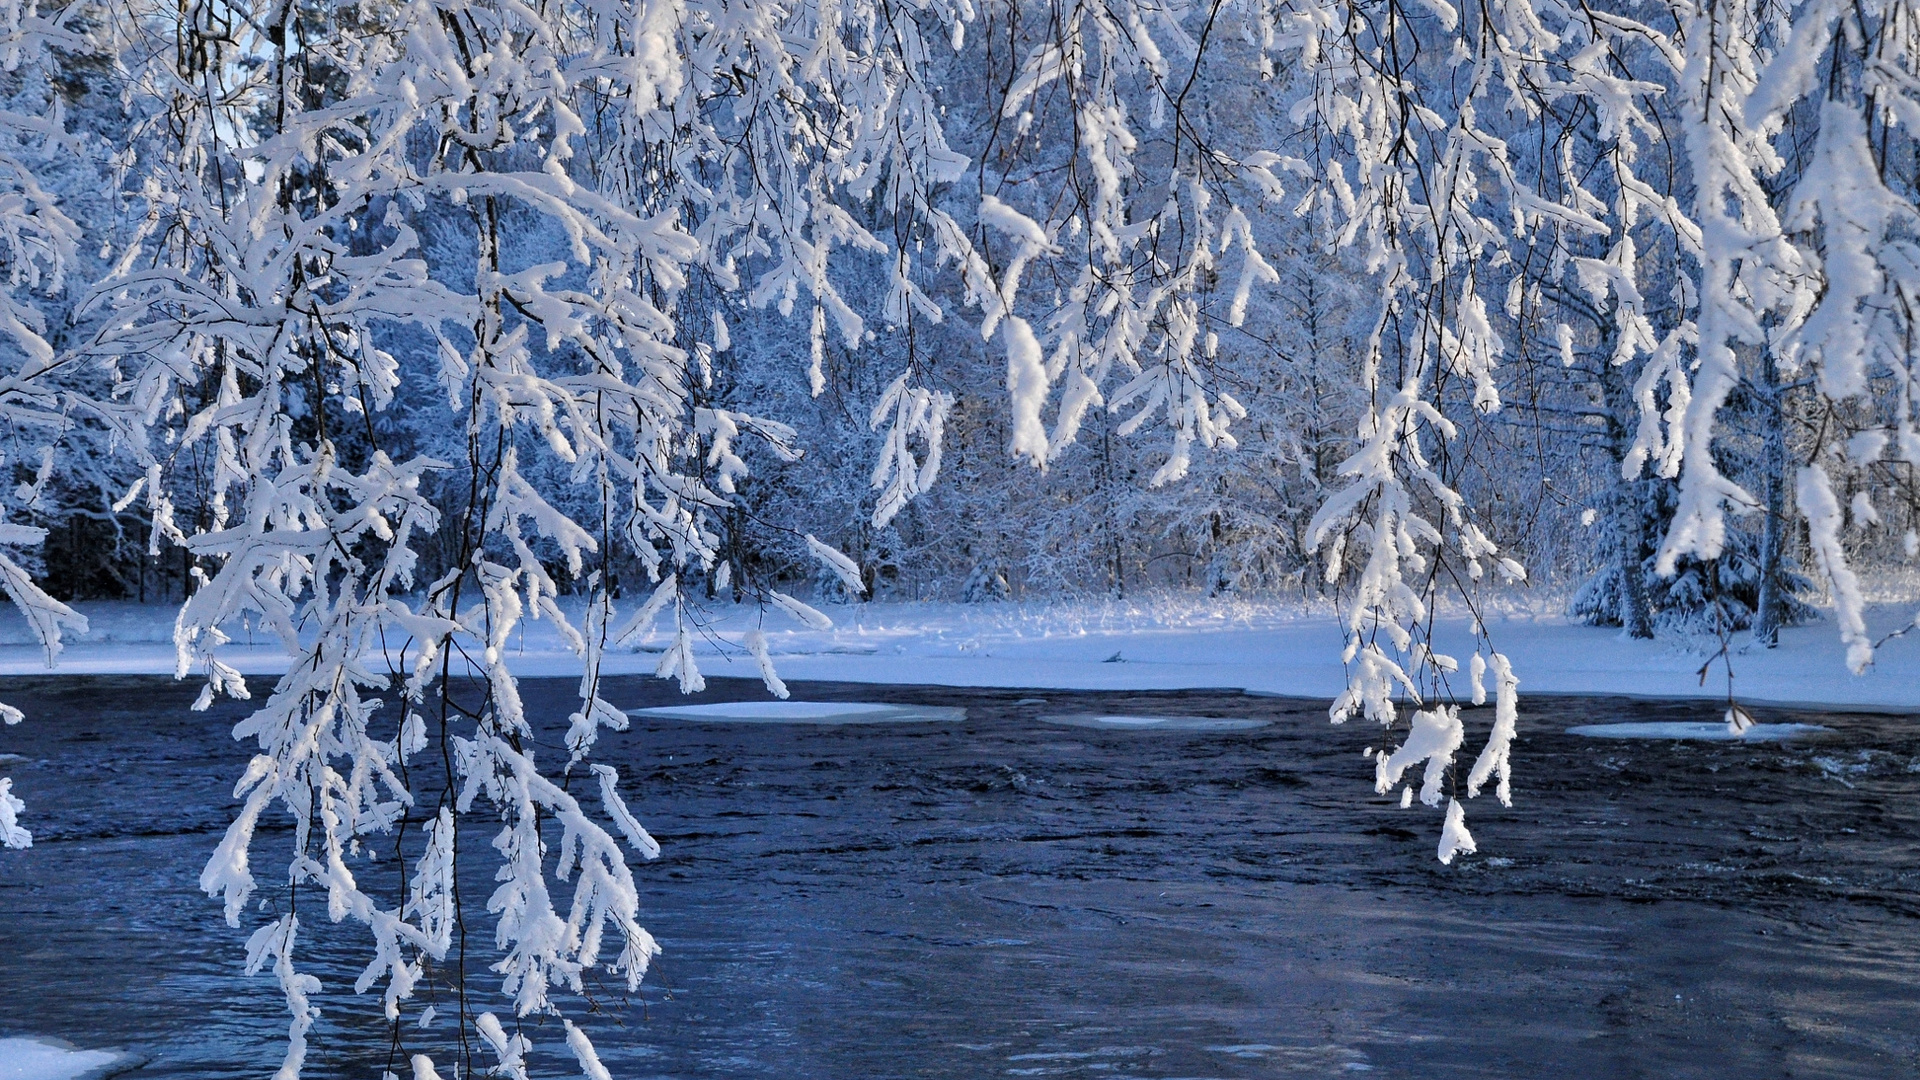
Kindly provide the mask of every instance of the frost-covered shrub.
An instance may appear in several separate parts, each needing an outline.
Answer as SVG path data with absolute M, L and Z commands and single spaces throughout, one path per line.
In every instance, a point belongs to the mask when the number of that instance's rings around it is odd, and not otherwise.
M 1710 561 L 1687 555 L 1676 560 L 1671 576 L 1659 572 L 1657 547 L 1650 543 L 1639 554 L 1640 582 L 1653 616 L 1665 629 L 1682 634 L 1718 634 L 1751 629 L 1760 600 L 1762 569 L 1758 535 L 1750 528 L 1732 528 L 1720 556 Z M 1569 616 L 1588 625 L 1621 627 L 1622 602 L 1619 563 L 1609 538 L 1601 549 L 1602 568 L 1591 575 L 1569 604 Z M 1817 619 L 1818 611 L 1804 599 L 1815 586 L 1796 569 L 1792 559 L 1783 557 L 1776 573 L 1784 608 L 1781 626 L 1799 625 Z M 1647 538 L 1662 536 L 1676 502 L 1674 485 L 1656 481 L 1641 485 Z
M 960 598 L 963 603 L 973 604 L 1008 601 L 1011 597 L 1011 589 L 1005 572 L 1002 568 L 988 564 L 983 564 L 976 567 L 969 573 L 960 590 Z

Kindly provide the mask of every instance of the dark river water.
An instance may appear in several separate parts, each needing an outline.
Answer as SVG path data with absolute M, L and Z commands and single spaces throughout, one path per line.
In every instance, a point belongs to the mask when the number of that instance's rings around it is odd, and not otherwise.
M 1363 749 L 1381 739 L 1373 725 L 1328 726 L 1323 704 L 1220 692 L 1074 693 L 861 686 L 795 683 L 795 697 L 965 706 L 965 722 L 906 726 L 722 725 L 646 719 L 601 744 L 664 856 L 637 866 L 645 923 L 665 948 L 639 995 L 598 994 L 589 1024 L 615 1077 L 871 1080 L 894 1077 L 1234 1078 L 1308 1076 L 1587 1078 L 1913 1077 L 1920 1062 L 1920 717 L 1758 710 L 1761 720 L 1824 723 L 1834 732 L 1781 744 L 1619 742 L 1562 735 L 1575 723 L 1715 719 L 1712 706 L 1592 698 L 1524 700 L 1511 811 L 1484 797 L 1468 805 L 1479 854 L 1438 865 L 1439 812 L 1374 795 Z M 0 1035 L 42 1035 L 131 1053 L 137 1078 L 265 1077 L 278 1061 L 286 1011 L 271 977 L 242 978 L 244 931 L 230 931 L 194 882 L 231 812 L 231 787 L 251 751 L 227 737 L 238 709 L 186 712 L 193 690 L 162 680 L 75 677 L 4 681 L 0 698 L 28 710 L 29 722 L 0 732 L 0 771 L 28 803 L 33 849 L 0 853 Z M 376 997 L 354 997 L 348 950 L 316 928 L 316 965 L 325 982 L 307 1077 L 378 1077 L 388 1058 Z M 1255 731 L 1095 731 L 1040 721 L 1059 712 L 1198 715 L 1273 720 Z M 564 724 L 574 682 L 529 680 L 522 688 L 544 722 Z M 625 706 L 676 704 L 670 685 L 632 678 L 607 696 Z M 269 884 L 286 832 L 256 841 L 256 873 Z M 701 702 L 764 697 L 757 685 L 717 679 Z

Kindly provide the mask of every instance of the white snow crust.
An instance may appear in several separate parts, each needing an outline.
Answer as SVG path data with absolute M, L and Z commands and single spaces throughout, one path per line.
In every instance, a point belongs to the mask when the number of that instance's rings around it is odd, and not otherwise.
M 1793 723 L 1769 724 L 1753 724 L 1740 733 L 1734 733 L 1725 722 L 1641 722 L 1589 725 L 1582 725 L 1567 729 L 1568 734 L 1596 738 L 1662 740 L 1747 741 L 1779 741 L 1795 737 L 1828 732 L 1833 729 L 1821 725 Z
M 1344 630 L 1332 614 L 1292 605 L 1175 597 L 1129 602 L 976 605 L 886 602 L 833 606 L 834 628 L 758 627 L 747 611 L 720 613 L 710 637 L 694 635 L 690 644 L 705 675 L 760 679 L 747 635 L 759 628 L 770 660 L 784 679 L 960 686 L 1127 690 L 1214 688 L 1330 700 L 1348 687 L 1339 652 Z M 1708 647 L 1678 640 L 1631 641 L 1614 630 L 1571 624 L 1562 617 L 1520 612 L 1486 618 L 1486 633 L 1523 682 L 1525 694 L 1620 694 L 1669 700 L 1725 698 L 1718 660 L 1704 688 L 1697 674 Z M 1848 671 L 1848 650 L 1829 620 L 1783 630 L 1778 649 L 1750 649 L 1734 642 L 1735 696 L 1741 702 L 1920 709 L 1920 633 L 1889 641 L 1860 676 Z M 76 604 L 89 621 L 89 632 L 69 636 L 57 670 L 75 673 L 172 674 L 174 609 L 125 603 Z M 578 676 L 580 661 L 546 621 L 523 624 L 501 649 L 519 677 Z M 287 664 L 276 642 L 235 624 L 221 656 L 248 676 L 280 674 Z M 19 620 L 0 620 L 0 675 L 45 673 L 44 652 Z M 654 674 L 673 636 L 663 631 L 639 639 L 626 651 L 606 651 L 601 674 Z M 1437 617 L 1435 651 L 1466 657 L 1477 652 L 1468 618 Z M 1866 631 L 1876 639 L 1914 617 L 1911 605 L 1876 604 L 1865 608 Z
M 119 1055 L 105 1051 L 72 1049 L 52 1042 L 29 1038 L 8 1037 L 0 1039 L 0 1080 L 77 1080 L 95 1073 L 119 1060 Z
M 1059 725 L 1098 729 L 1153 731 L 1234 731 L 1251 730 L 1270 726 L 1270 721 L 1247 718 L 1226 718 L 1218 717 L 1067 714 L 1069 715 L 1045 715 L 1039 718 L 1045 722 Z
M 788 724 L 819 724 L 824 725 L 953 722 L 964 720 L 967 712 L 963 708 L 864 703 L 785 701 L 749 701 L 636 709 L 628 715 L 714 723 Z

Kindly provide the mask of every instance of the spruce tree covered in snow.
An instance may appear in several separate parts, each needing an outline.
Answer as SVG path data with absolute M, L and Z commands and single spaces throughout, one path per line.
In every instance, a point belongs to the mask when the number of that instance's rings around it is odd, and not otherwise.
M 1464 803 L 1485 790 L 1508 803 L 1521 678 L 1476 617 L 1582 509 L 1606 514 L 1607 566 L 1586 609 L 1643 633 L 1668 611 L 1774 628 L 1799 618 L 1800 566 L 1828 593 L 1854 669 L 1871 664 L 1859 556 L 1913 556 L 1920 438 L 1910 318 L 1920 285 L 1919 25 L 1897 4 L 1604 4 L 1351 0 L 1084 3 L 401 0 L 371 3 L 100 0 L 56 9 L 1 7 L 0 240 L 8 466 L 0 580 L 52 657 L 81 618 L 31 572 L 44 525 L 88 520 L 178 570 L 177 674 L 205 680 L 201 706 L 251 689 L 222 656 L 237 620 L 280 640 L 290 669 L 236 732 L 257 750 L 236 791 L 244 805 L 201 877 L 286 996 L 290 1038 L 282 1076 L 299 1074 L 319 998 L 301 946 L 323 922 L 363 933 L 370 960 L 361 981 L 399 1034 L 454 951 L 491 940 L 501 1016 L 465 992 L 452 1026 L 406 1037 L 416 1078 L 479 1068 L 525 1077 L 531 1054 L 564 1048 L 590 1077 L 605 1075 L 584 1027 L 532 1024 L 573 1005 L 596 970 L 633 990 L 659 947 L 642 927 L 631 856 L 658 852 L 592 747 L 627 719 L 602 693 L 601 660 L 656 629 L 668 641 L 657 672 L 691 693 L 705 685 L 693 645 L 716 604 L 817 628 L 832 621 L 808 599 L 895 595 L 919 558 L 978 600 L 1034 586 L 1121 595 L 1145 582 L 1187 580 L 1216 593 L 1283 585 L 1337 596 L 1349 682 L 1330 712 L 1392 729 L 1373 766 L 1382 794 L 1421 766 L 1420 800 L 1441 808 L 1440 860 L 1474 850 Z M 549 620 L 581 658 L 564 762 L 538 760 L 505 645 L 526 621 Z M 1472 655 L 1437 653 L 1432 620 L 1443 603 L 1476 615 Z M 453 884 L 488 836 L 501 884 L 483 905 Z M 21 797 L 0 781 L 0 843 L 28 843 Z M 743 637 L 772 694 L 787 694 L 758 628 Z M 259 859 L 285 902 L 261 917 Z
M 1633 540 L 1640 541 L 1631 558 L 1620 558 L 1613 545 L 1621 542 L 1616 534 L 1601 537 L 1607 561 L 1585 584 L 1570 603 L 1568 614 L 1592 625 L 1625 627 L 1630 603 L 1624 595 L 1623 580 L 1637 580 L 1641 604 L 1650 628 L 1655 624 L 1684 633 L 1712 636 L 1750 630 L 1760 636 L 1758 615 L 1766 592 L 1767 569 L 1762 558 L 1763 535 L 1747 529 L 1733 529 L 1721 554 L 1711 561 L 1687 555 L 1676 561 L 1676 572 L 1669 576 L 1657 572 L 1657 548 L 1651 538 L 1659 537 L 1670 520 L 1678 497 L 1675 484 L 1655 479 L 1633 484 L 1632 491 L 1642 524 Z M 1818 613 L 1803 597 L 1813 592 L 1812 582 L 1796 570 L 1790 557 L 1772 566 L 1775 629 L 1812 621 Z

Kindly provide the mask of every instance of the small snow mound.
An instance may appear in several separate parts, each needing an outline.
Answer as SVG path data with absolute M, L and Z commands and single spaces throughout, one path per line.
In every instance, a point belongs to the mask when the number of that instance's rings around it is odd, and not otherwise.
M 120 1060 L 120 1055 L 104 1051 L 75 1049 L 55 1042 L 37 1039 L 10 1037 L 0 1039 L 0 1080 L 75 1080 L 95 1074 Z
M 637 709 L 628 711 L 630 716 L 710 723 L 845 725 L 945 722 L 961 722 L 966 716 L 965 708 L 867 703 L 783 701 L 751 701 Z
M 1094 715 L 1078 714 L 1041 716 L 1041 720 L 1048 723 L 1076 727 L 1115 730 L 1209 732 L 1252 730 L 1269 726 L 1272 721 L 1242 718 L 1178 716 Z
M 1641 722 L 1575 726 L 1566 730 L 1569 735 L 1597 738 L 1666 740 L 1735 741 L 1778 741 L 1801 736 L 1830 732 L 1831 728 L 1815 724 L 1786 723 L 1780 724 L 1753 724 L 1738 734 L 1730 731 L 1726 722 Z

